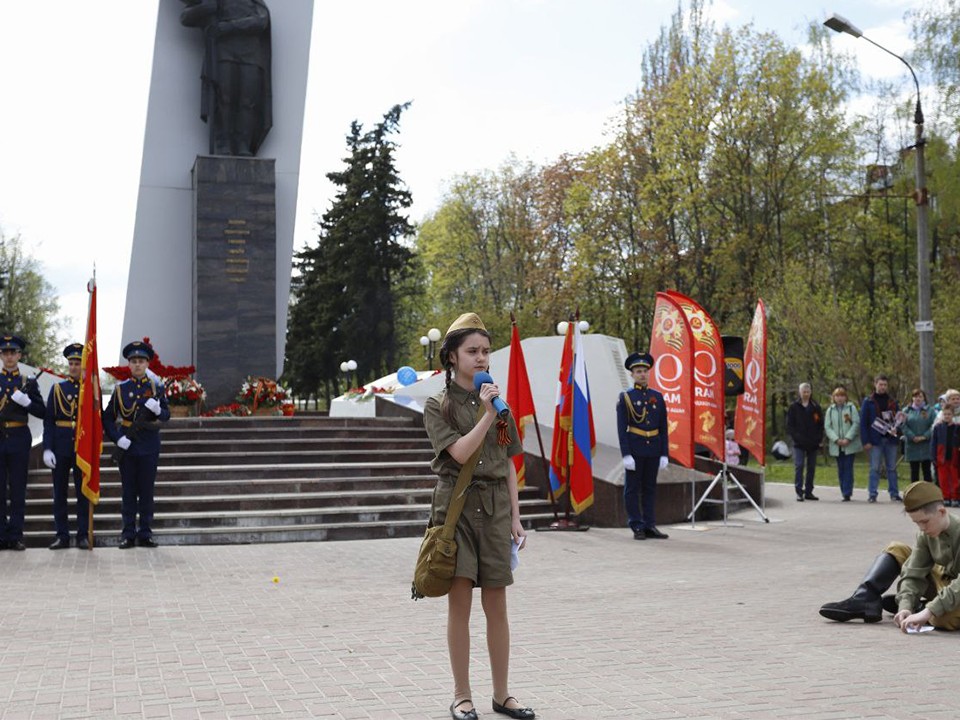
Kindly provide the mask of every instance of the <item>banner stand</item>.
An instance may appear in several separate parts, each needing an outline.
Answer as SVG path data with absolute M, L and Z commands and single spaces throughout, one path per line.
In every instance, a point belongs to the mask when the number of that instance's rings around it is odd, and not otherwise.
M 724 462 L 721 468 L 703 493 L 693 506 L 691 513 L 687 516 L 691 521 L 691 527 L 695 527 L 695 515 L 700 506 L 704 504 L 721 504 L 723 508 L 723 526 L 728 526 L 728 507 L 730 503 L 738 503 L 749 502 L 765 523 L 770 523 L 769 519 L 761 508 L 751 497 L 740 482 L 728 469 L 728 465 Z M 714 499 L 708 497 L 718 483 L 722 483 L 722 499 Z M 741 498 L 731 499 L 729 493 L 733 486 L 742 494 Z M 691 482 L 693 489 L 692 497 L 696 497 L 696 479 Z M 763 483 L 761 483 L 761 494 L 763 494 Z

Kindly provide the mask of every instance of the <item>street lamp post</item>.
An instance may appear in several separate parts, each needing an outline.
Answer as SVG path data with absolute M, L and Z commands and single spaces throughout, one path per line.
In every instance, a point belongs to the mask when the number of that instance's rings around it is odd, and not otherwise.
M 433 361 L 437 344 L 441 339 L 441 331 L 437 328 L 431 328 L 426 335 L 421 337 L 419 341 L 424 349 L 424 357 L 428 362 L 429 369 L 433 371 Z
M 342 361 L 340 365 L 340 369 L 345 375 L 347 383 L 347 389 L 349 390 L 351 386 L 351 374 L 355 372 L 358 366 L 355 360 Z
M 931 296 L 929 255 L 928 196 L 925 180 L 925 160 L 924 156 L 925 140 L 923 136 L 924 118 L 922 111 L 919 83 L 914 70 L 905 59 L 867 37 L 855 26 L 840 15 L 834 14 L 823 23 L 832 30 L 866 40 L 880 49 L 898 59 L 908 68 L 915 83 L 917 96 L 914 116 L 916 157 L 915 166 L 915 191 L 914 196 L 917 212 L 918 315 L 915 328 L 919 336 L 920 385 L 931 396 L 936 396 L 934 365 L 933 324 L 931 313 Z

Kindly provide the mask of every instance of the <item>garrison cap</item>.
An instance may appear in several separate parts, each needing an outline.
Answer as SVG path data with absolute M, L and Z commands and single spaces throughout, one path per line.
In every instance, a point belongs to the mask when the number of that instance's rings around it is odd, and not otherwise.
M 0 351 L 7 350 L 17 350 L 22 352 L 25 348 L 27 343 L 19 337 L 14 335 L 4 335 L 0 337 Z
M 154 351 L 152 347 L 149 343 L 142 341 L 134 341 L 124 346 L 122 353 L 124 358 L 128 360 L 134 358 L 140 357 L 149 360 L 153 359 L 154 355 Z
M 63 356 L 69 360 L 72 359 L 82 359 L 83 347 L 82 343 L 73 343 L 63 348 Z
M 651 368 L 654 362 L 654 358 L 648 353 L 643 353 L 635 352 L 628 356 L 624 364 L 626 369 L 631 372 L 634 367 L 640 367 Z
M 902 497 L 903 505 L 906 512 L 913 512 L 930 503 L 935 502 L 943 502 L 944 498 L 940 488 L 933 483 L 928 481 L 920 480 L 909 485 L 905 490 Z
M 461 315 L 451 324 L 446 333 L 446 336 L 455 331 L 467 329 L 478 330 L 486 332 L 486 328 L 480 318 L 476 313 L 470 312 Z

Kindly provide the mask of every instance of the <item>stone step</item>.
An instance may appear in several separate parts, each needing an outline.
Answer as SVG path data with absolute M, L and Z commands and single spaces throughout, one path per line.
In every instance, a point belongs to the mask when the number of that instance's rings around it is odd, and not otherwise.
M 240 496 L 250 494 L 279 493 L 329 492 L 343 494 L 361 490 L 387 492 L 405 488 L 427 488 L 432 490 L 436 483 L 436 476 L 431 474 L 401 474 L 364 477 L 348 476 L 320 477 L 255 477 L 239 482 L 234 478 L 207 481 L 199 480 L 180 480 L 174 481 L 158 479 L 154 493 L 159 497 L 171 497 L 203 494 Z M 27 502 L 50 500 L 51 483 L 31 482 L 27 489 Z M 121 492 L 119 478 L 115 474 L 112 479 L 103 479 L 101 483 L 101 497 L 119 496 Z
M 426 436 L 403 438 L 394 437 L 380 439 L 363 436 L 347 438 L 220 439 L 210 440 L 206 438 L 187 440 L 168 440 L 165 436 L 162 441 L 161 461 L 171 454 L 175 455 L 185 453 L 204 453 L 235 454 L 256 452 L 263 453 L 283 453 L 329 451 L 361 451 L 382 453 L 394 450 L 417 450 L 433 454 L 432 448 Z
M 388 457 L 393 459 L 398 463 L 429 461 L 433 459 L 433 451 L 428 449 L 397 449 L 389 448 L 356 450 L 331 448 L 323 450 L 286 450 L 282 446 L 269 451 L 207 452 L 173 452 L 166 450 L 161 451 L 161 467 L 172 468 L 183 466 L 221 466 L 227 458 L 232 465 L 270 465 L 319 463 L 317 464 L 360 462 Z M 101 456 L 101 468 L 114 464 L 111 456 L 106 454 Z
M 373 505 L 353 510 L 340 508 L 288 509 L 264 509 L 244 511 L 215 511 L 169 512 L 158 508 L 154 518 L 153 529 L 157 536 L 184 536 L 173 543 L 193 543 L 192 537 L 222 535 L 233 539 L 212 542 L 260 542 L 256 539 L 238 539 L 239 535 L 245 534 L 252 538 L 258 533 L 275 533 L 313 531 L 344 528 L 363 528 L 374 531 L 374 535 L 357 535 L 352 537 L 392 536 L 377 528 L 419 528 L 420 534 L 424 530 L 429 512 L 429 502 L 413 505 Z M 25 543 L 31 547 L 41 547 L 52 540 L 53 533 L 52 518 L 32 515 L 27 516 L 25 527 Z M 99 537 L 108 539 L 106 543 L 115 545 L 121 524 L 118 501 L 113 511 L 100 505 L 95 515 L 95 531 Z M 521 505 L 521 519 L 526 527 L 549 523 L 554 517 L 544 503 L 538 500 L 522 500 Z M 303 539 L 334 539 L 329 537 L 304 537 Z M 71 516 L 71 529 L 75 524 Z
M 248 479 L 268 476 L 278 478 L 354 476 L 360 478 L 378 476 L 391 476 L 430 473 L 429 461 L 403 463 L 381 462 L 347 463 L 340 462 L 330 463 L 254 464 L 207 466 L 202 465 L 160 466 L 158 470 L 158 482 L 233 480 L 240 482 Z M 44 468 L 29 470 L 28 485 L 50 483 L 50 470 Z M 119 470 L 113 464 L 101 466 L 101 482 L 119 481 Z
M 352 522 L 291 525 L 263 525 L 253 528 L 241 526 L 188 529 L 164 527 L 154 528 L 154 537 L 161 545 L 158 551 L 162 552 L 163 545 L 242 544 L 270 542 L 296 542 L 375 539 L 402 537 L 417 537 L 423 534 L 426 524 L 424 519 L 388 522 Z M 104 530 L 103 519 L 97 517 L 95 529 L 95 547 L 115 548 L 119 541 L 119 530 Z M 25 533 L 25 544 L 32 548 L 44 548 L 53 540 L 52 530 L 47 532 L 32 531 Z M 523 524 L 528 530 L 549 524 L 553 519 L 553 514 L 543 512 L 523 516 Z M 410 561 L 411 576 L 416 557 L 412 555 Z M 119 527 L 118 515 L 113 526 Z M 137 548 L 135 552 L 149 552 Z
M 304 428 L 371 427 L 377 428 L 392 427 L 398 428 L 407 427 L 422 427 L 422 424 L 409 417 L 347 418 L 343 417 L 333 418 L 328 416 L 310 415 L 295 415 L 291 417 L 275 416 L 230 417 L 194 417 L 182 418 L 172 417 L 165 427 L 171 429 L 195 429 L 214 428 L 225 429 L 234 428 L 259 430 L 268 429 L 300 427 Z
M 331 427 L 287 426 L 256 428 L 254 434 L 247 428 L 234 427 L 224 428 L 185 428 L 177 426 L 170 427 L 169 423 L 160 431 L 163 444 L 183 439 L 212 440 L 235 440 L 239 439 L 266 440 L 343 438 L 398 439 L 413 438 L 427 440 L 427 436 L 423 428 L 418 426 L 383 427 L 371 426 L 337 426 Z

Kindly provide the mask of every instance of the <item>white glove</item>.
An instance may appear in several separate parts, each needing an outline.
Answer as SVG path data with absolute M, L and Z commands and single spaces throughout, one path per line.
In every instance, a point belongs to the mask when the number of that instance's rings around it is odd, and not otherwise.
M 669 456 L 661 456 L 659 460 L 659 470 L 665 469 L 669 464 Z
M 29 396 L 18 389 L 17 389 L 12 393 L 11 398 L 12 400 L 21 406 L 25 408 L 29 407 L 31 403 Z
M 43 461 L 46 466 L 51 469 L 55 469 L 56 465 L 56 456 L 52 450 L 44 450 L 43 455 Z
M 161 414 L 161 407 L 159 402 L 156 398 L 152 397 L 145 401 L 144 406 L 158 416 Z
M 147 367 L 146 372 L 147 377 L 152 381 L 157 384 L 161 383 L 161 378 L 154 372 Z
M 117 446 L 122 450 L 128 450 L 132 444 L 130 439 L 125 436 L 121 436 L 117 442 Z
M 624 469 L 628 471 L 634 471 L 636 468 L 636 464 L 634 458 L 630 455 L 625 455 L 622 457 Z

